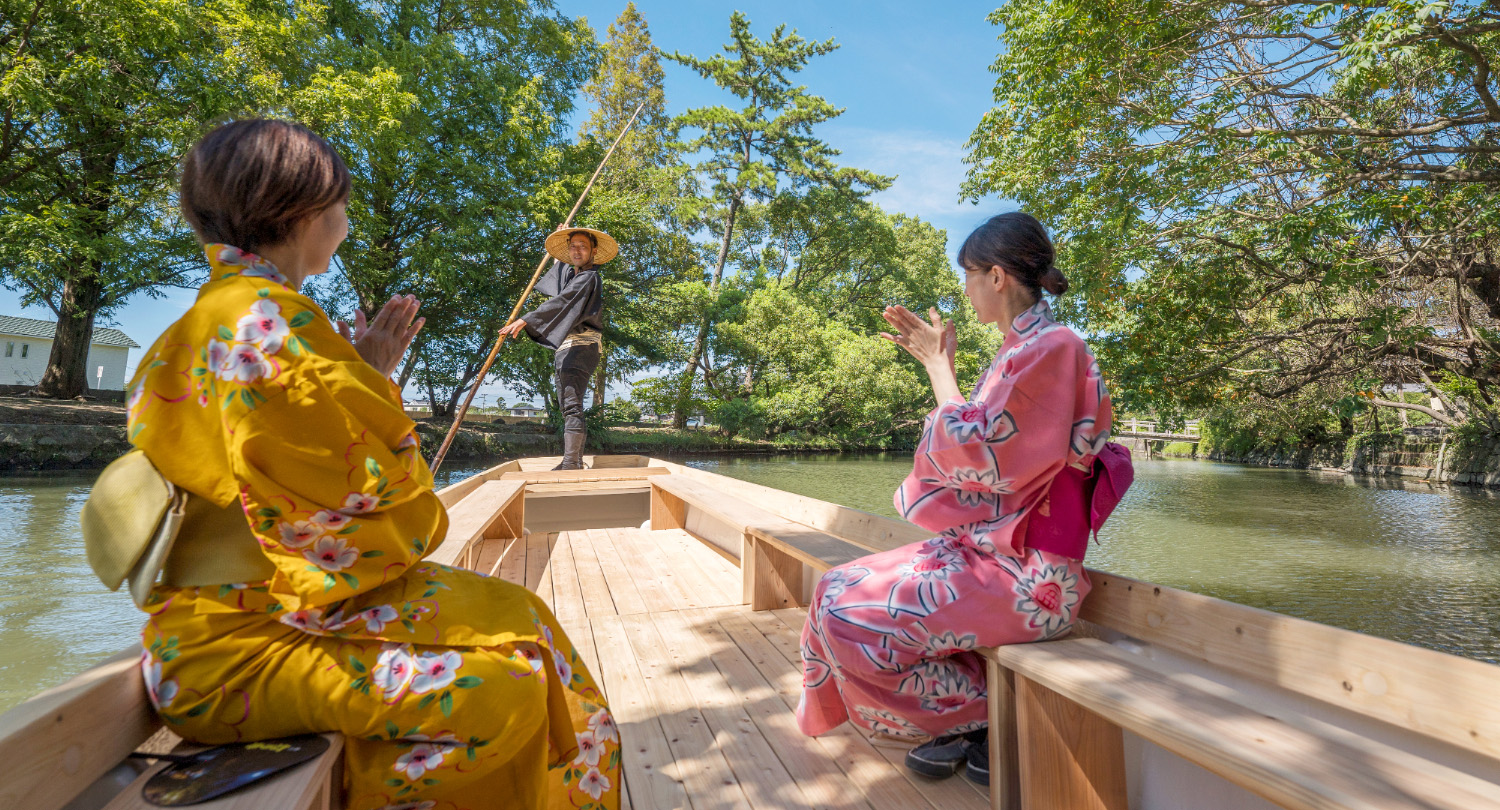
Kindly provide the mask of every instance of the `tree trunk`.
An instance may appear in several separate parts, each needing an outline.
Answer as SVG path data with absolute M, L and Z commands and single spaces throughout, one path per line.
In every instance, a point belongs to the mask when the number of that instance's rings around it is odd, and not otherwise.
M 31 391 L 32 395 L 52 398 L 67 399 L 82 395 L 88 390 L 86 365 L 95 318 L 102 292 L 95 269 L 93 273 L 65 281 L 62 288 L 58 322 L 46 371 L 40 383 Z
M 419 332 L 410 349 L 405 363 L 401 371 L 396 385 L 403 390 L 407 384 L 416 367 L 423 337 Z
M 673 424 L 674 429 L 681 430 L 686 428 L 687 410 L 691 397 L 691 390 L 706 347 L 706 341 L 711 324 L 711 316 L 705 315 L 695 340 L 694 346 L 681 380 L 676 404 L 674 409 Z M 724 232 L 711 284 L 711 291 L 716 292 L 721 281 L 732 239 L 732 235 L 738 210 L 741 204 L 740 198 L 736 197 L 731 199 Z

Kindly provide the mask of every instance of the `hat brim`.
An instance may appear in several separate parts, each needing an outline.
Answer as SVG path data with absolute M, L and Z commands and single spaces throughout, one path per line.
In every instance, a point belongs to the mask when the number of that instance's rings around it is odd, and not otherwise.
M 593 264 L 601 265 L 615 258 L 619 251 L 618 243 L 610 236 L 602 231 L 583 227 L 572 227 L 557 230 L 548 236 L 545 242 L 545 248 L 548 254 L 559 261 L 566 263 L 571 263 L 568 247 L 569 240 L 575 233 L 586 233 L 592 235 L 597 243 L 594 253 Z

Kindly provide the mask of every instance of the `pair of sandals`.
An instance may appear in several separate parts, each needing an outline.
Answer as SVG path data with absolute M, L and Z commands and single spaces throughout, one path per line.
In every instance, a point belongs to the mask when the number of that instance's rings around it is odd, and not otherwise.
M 967 734 L 940 736 L 920 745 L 908 752 L 905 763 L 909 770 L 922 776 L 934 779 L 941 779 L 953 776 L 960 767 L 965 767 L 965 778 L 978 785 L 988 786 L 990 777 L 988 731 L 982 729 Z

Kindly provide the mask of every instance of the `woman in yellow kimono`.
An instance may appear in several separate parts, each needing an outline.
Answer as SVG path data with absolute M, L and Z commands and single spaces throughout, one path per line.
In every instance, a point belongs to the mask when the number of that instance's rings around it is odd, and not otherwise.
M 329 145 L 307 129 L 287 122 L 256 120 L 231 123 L 207 135 L 185 159 L 181 207 L 205 246 L 211 274 L 193 305 L 146 353 L 129 393 L 130 436 L 168 480 L 223 507 L 237 500 L 274 573 L 268 580 L 189 588 L 157 587 L 147 608 L 142 666 L 154 705 L 173 730 L 190 740 L 212 744 L 335 730 L 347 735 L 345 786 L 351 810 L 478 810 L 482 808 L 569 808 L 615 810 L 621 792 L 619 734 L 601 693 L 546 605 L 523 587 L 421 559 L 444 539 L 448 521 L 390 375 L 420 325 L 412 298 L 394 299 L 367 325 L 337 327 L 299 288 L 305 277 L 324 271 L 347 231 L 348 170 Z

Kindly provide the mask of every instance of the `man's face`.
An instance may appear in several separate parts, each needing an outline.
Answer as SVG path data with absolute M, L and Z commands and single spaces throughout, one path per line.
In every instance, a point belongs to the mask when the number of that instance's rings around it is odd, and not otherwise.
M 569 253 L 572 265 L 576 267 L 583 267 L 592 263 L 594 248 L 592 242 L 586 235 L 576 234 L 569 238 Z

